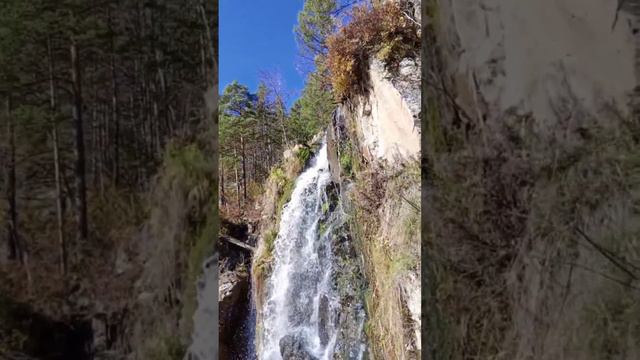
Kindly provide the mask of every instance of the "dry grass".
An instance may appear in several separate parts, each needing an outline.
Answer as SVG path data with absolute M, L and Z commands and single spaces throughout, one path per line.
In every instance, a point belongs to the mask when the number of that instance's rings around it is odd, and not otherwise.
M 418 359 L 416 332 L 420 327 L 413 322 L 409 309 L 410 295 L 415 295 L 415 299 L 419 298 L 419 284 L 410 281 L 412 275 L 417 280 L 420 271 L 419 228 L 419 174 L 415 171 L 402 170 L 388 177 L 383 177 L 377 172 L 367 170 L 356 174 L 357 185 L 353 195 L 355 213 L 351 225 L 359 246 L 364 257 L 368 289 L 365 296 L 368 318 L 366 329 L 375 358 Z M 416 163 L 412 168 L 419 169 Z

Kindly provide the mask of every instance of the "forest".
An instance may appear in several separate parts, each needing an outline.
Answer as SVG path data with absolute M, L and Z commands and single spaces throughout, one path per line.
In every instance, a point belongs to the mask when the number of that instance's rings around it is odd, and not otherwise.
M 265 74 L 255 94 L 245 86 L 235 82 L 226 87 L 220 99 L 220 200 L 221 210 L 237 215 L 251 199 L 255 199 L 260 193 L 259 185 L 266 181 L 272 167 L 280 162 L 284 150 L 294 145 L 307 143 L 328 124 L 335 105 L 329 88 L 318 72 L 310 74 L 301 97 L 295 101 L 290 109 L 286 109 L 285 102 L 286 90 L 279 85 L 277 73 Z
M 213 158 L 214 119 L 206 112 L 204 93 L 214 85 L 217 56 L 217 7 L 213 2 L 198 0 L 118 0 L 96 1 L 8 0 L 0 3 L 0 96 L 2 103 L 0 134 L 2 173 L 0 177 L 0 212 L 2 247 L 0 251 L 0 302 L 5 310 L 0 316 L 0 351 L 36 352 L 41 351 L 52 353 L 25 322 L 25 316 L 14 316 L 11 307 L 27 307 L 31 317 L 42 317 L 69 327 L 78 318 L 89 319 L 97 313 L 126 308 L 132 297 L 131 289 L 141 270 L 135 236 L 151 212 L 150 199 L 170 158 L 179 158 L 191 148 Z M 110 342 L 126 337 L 107 333 Z M 178 277 L 173 281 L 174 287 L 181 288 Z M 12 317 L 21 324 L 9 322 Z M 183 252 L 191 247 L 186 243 Z

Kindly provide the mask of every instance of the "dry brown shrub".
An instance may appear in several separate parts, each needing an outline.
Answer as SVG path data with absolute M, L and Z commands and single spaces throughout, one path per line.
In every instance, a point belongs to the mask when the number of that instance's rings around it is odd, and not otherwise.
M 404 13 L 401 2 L 389 1 L 372 7 L 361 6 L 353 8 L 351 21 L 336 34 L 328 39 L 328 53 L 327 62 L 336 99 L 341 101 L 363 90 L 369 57 L 377 54 L 389 69 L 395 69 L 403 58 L 418 55 L 420 41 L 417 24 Z

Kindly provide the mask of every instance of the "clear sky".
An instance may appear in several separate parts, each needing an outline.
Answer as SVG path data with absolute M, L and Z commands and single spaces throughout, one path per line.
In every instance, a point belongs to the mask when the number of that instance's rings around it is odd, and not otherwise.
M 221 92 L 230 83 L 235 80 L 249 87 L 252 92 L 256 90 L 259 78 L 259 72 L 263 70 L 280 72 L 283 81 L 283 85 L 290 93 L 289 106 L 302 89 L 304 82 L 303 76 L 299 73 L 296 66 L 297 58 L 297 46 L 293 29 L 297 22 L 297 14 L 302 8 L 303 0 L 220 0 L 219 5 L 220 20 L 219 31 L 220 60 L 219 71 L 219 87 Z

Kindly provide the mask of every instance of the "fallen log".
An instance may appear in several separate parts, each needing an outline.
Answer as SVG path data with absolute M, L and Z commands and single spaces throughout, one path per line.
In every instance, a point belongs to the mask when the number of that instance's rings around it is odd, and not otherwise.
M 255 252 L 256 248 L 243 242 L 242 241 L 229 236 L 224 235 L 219 237 L 229 243 L 242 248 L 251 252 Z

